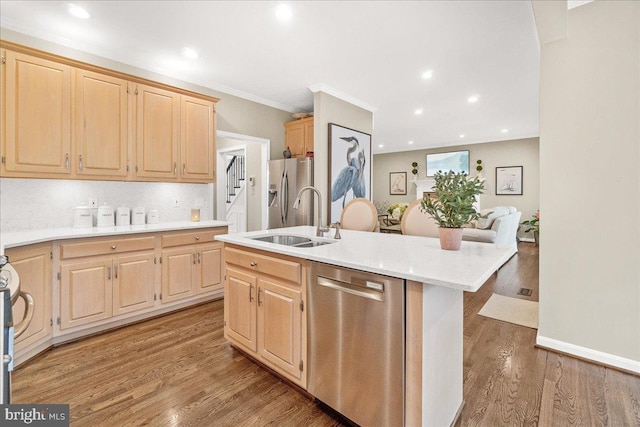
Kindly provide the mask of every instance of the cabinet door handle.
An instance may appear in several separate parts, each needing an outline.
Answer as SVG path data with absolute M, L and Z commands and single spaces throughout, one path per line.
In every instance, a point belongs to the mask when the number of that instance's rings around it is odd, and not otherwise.
M 83 160 L 82 155 L 79 155 L 79 169 L 82 170 L 83 170 Z
M 197 259 L 199 265 L 201 262 L 201 253 L 202 252 L 198 251 L 198 254 Z
M 177 171 L 177 165 L 175 161 L 174 163 L 173 174 L 176 175 Z
M 255 261 L 252 261 L 250 264 L 250 266 L 254 267 L 258 265 L 257 264 Z
M 66 153 L 65 158 L 65 168 L 68 169 L 69 169 L 70 164 L 69 163 L 69 153 Z
M 249 300 L 251 303 L 253 300 L 252 293 L 254 286 L 252 285 L 250 285 Z
M 191 254 L 193 255 L 193 264 L 196 264 L 196 255 L 195 253 Z
M 183 163 L 183 175 L 186 175 L 186 165 L 187 164 Z
M 117 280 L 118 276 L 118 267 L 116 264 L 114 267 L 114 276 Z
M 258 291 L 258 302 L 257 300 L 258 306 L 260 306 L 262 302 L 261 299 L 261 294 L 262 290 L 259 286 Z
M 108 270 L 107 279 L 110 280 L 111 280 L 111 266 L 108 266 Z

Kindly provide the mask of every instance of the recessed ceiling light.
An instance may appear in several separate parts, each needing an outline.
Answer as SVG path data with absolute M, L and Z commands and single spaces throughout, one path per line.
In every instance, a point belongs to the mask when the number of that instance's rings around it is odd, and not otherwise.
M 68 4 L 68 7 L 69 13 L 78 18 L 85 19 L 86 19 L 90 18 L 90 14 L 84 9 L 80 7 L 73 4 Z
M 282 3 L 283 4 L 279 4 L 276 8 L 275 14 L 278 19 L 282 21 L 287 21 L 291 19 L 293 14 L 293 13 L 290 6 L 286 4 Z
M 433 75 L 433 70 L 425 70 L 427 71 L 423 72 L 422 77 L 424 79 L 431 79 Z
M 501 133 L 508 133 L 508 129 L 503 129 L 502 128 Z
M 466 136 L 464 134 L 460 134 L 459 137 L 459 138 L 463 138 Z
M 476 95 L 474 95 L 468 98 L 468 100 L 469 103 L 474 103 L 478 101 L 479 99 L 480 98 Z
M 379 148 L 383 148 L 383 144 L 379 144 L 378 146 Z
M 423 114 L 423 109 L 416 109 L 414 112 L 415 115 L 419 115 Z
M 197 59 L 199 56 L 198 52 L 192 48 L 188 47 L 184 47 L 182 50 L 182 54 L 186 57 L 190 59 Z
M 414 143 L 414 141 L 408 141 L 409 146 L 410 145 Z

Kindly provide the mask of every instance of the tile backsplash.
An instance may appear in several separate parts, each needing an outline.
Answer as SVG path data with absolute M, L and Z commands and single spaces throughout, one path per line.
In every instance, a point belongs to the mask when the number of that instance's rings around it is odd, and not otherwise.
M 160 222 L 190 220 L 190 211 L 199 202 L 205 202 L 201 208 L 201 220 L 213 219 L 214 184 L 160 183 L 63 180 L 0 178 L 0 231 L 9 231 L 61 227 L 69 227 L 73 226 L 74 208 L 81 205 L 89 206 L 89 198 L 96 198 L 99 206 L 106 203 L 115 209 L 121 206 L 131 208 L 142 205 L 146 210 L 154 209 L 159 211 Z M 180 207 L 173 207 L 177 198 Z M 98 210 L 94 209 L 94 216 Z

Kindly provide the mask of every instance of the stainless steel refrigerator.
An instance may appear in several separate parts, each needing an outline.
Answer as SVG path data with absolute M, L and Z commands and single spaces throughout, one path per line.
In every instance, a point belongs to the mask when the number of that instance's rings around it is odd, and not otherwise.
M 304 158 L 296 158 L 275 160 L 269 161 L 268 178 L 269 183 L 268 206 L 268 229 L 305 225 L 314 225 L 313 215 L 314 211 L 314 192 L 305 190 L 301 198 L 301 203 L 298 210 L 293 209 L 293 205 L 300 189 L 309 185 L 313 185 L 313 158 L 306 157 Z

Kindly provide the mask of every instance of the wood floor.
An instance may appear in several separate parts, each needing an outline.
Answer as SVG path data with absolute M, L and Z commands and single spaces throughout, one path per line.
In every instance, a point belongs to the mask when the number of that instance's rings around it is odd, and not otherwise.
M 13 403 L 69 403 L 72 426 L 251 426 L 256 425 L 319 426 L 337 426 L 342 424 L 301 393 L 231 348 L 223 337 L 223 302 L 217 301 L 53 349 L 17 369 L 13 374 Z M 538 300 L 538 248 L 529 243 L 521 243 L 519 253 L 513 258 L 476 293 L 465 293 L 464 344 L 464 409 L 456 426 L 590 426 L 640 426 L 640 378 L 533 347 L 535 342 L 535 330 L 479 316 L 478 312 L 493 292 L 533 300 Z M 519 288 L 533 289 L 530 297 L 517 296 Z

